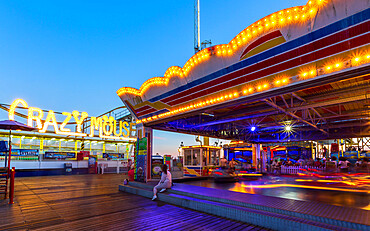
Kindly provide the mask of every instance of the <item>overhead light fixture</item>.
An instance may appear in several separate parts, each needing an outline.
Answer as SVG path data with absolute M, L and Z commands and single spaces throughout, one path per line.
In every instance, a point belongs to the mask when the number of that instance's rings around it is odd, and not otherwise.
M 257 129 L 255 128 L 257 127 L 253 126 L 249 129 L 253 132 Z
M 292 126 L 290 125 L 286 125 L 284 128 L 285 131 L 287 132 L 291 132 L 292 130 Z

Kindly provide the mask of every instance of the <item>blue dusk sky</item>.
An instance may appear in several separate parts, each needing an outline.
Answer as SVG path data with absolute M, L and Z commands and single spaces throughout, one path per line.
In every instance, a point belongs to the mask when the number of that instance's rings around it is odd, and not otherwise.
M 194 0 L 129 1 L 125 0 L 109 1 L 63 1 L 15 0 L 13 1 L 0 1 L 0 76 L 1 82 L 0 103 L 11 103 L 14 99 L 22 98 L 31 106 L 58 111 L 86 111 L 92 116 L 96 116 L 123 104 L 115 92 L 121 87 L 125 86 L 139 88 L 143 82 L 152 77 L 163 75 L 168 67 L 175 65 L 182 66 L 194 53 Z M 227 43 L 242 30 L 262 17 L 282 9 L 306 4 L 307 0 L 201 0 L 200 8 L 201 20 L 201 41 L 210 39 L 214 45 Z M 177 155 L 177 148 L 182 140 L 186 146 L 195 144 L 194 136 L 155 131 L 154 153 Z M 6 119 L 7 115 L 3 110 L 0 114 L 0 119 Z

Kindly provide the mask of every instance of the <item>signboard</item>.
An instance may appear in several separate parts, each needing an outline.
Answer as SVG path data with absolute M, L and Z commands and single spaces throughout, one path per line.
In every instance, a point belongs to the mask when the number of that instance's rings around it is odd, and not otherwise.
M 8 142 L 6 141 L 0 141 L 0 151 L 2 151 L 6 152 L 8 149 Z
M 39 150 L 37 149 L 12 149 L 11 152 L 12 152 L 11 155 L 14 156 L 38 156 L 39 154 Z M 9 154 L 9 152 L 7 151 L 2 151 L 1 153 L 0 151 L 0 156 L 8 156 Z
M 9 119 L 14 121 L 15 110 L 19 104 L 28 110 L 27 125 L 33 127 L 34 121 L 36 124 L 36 128 L 38 128 L 40 133 L 45 133 L 50 126 L 53 127 L 55 133 L 60 135 L 75 136 L 85 137 L 87 136 L 92 137 L 96 136 L 95 133 L 96 129 L 100 138 L 120 140 L 129 140 L 134 141 L 137 139 L 132 136 L 133 131 L 136 131 L 136 123 L 129 123 L 125 121 L 117 121 L 111 116 L 109 117 L 105 115 L 101 117 L 90 117 L 90 132 L 85 134 L 82 130 L 82 125 L 87 118 L 89 117 L 87 112 L 72 111 L 72 113 L 68 112 L 62 112 L 62 115 L 65 116 L 63 122 L 58 124 L 53 110 L 49 110 L 47 113 L 46 118 L 44 118 L 44 111 L 39 108 L 33 107 L 28 107 L 28 104 L 22 99 L 17 99 L 10 106 L 8 115 Z M 76 124 L 76 128 L 74 132 L 65 126 L 73 119 Z
M 124 158 L 124 154 L 122 153 L 103 153 L 103 158 L 106 158 L 110 160 L 113 159 L 122 159 Z
M 90 151 L 80 151 L 81 154 L 82 152 L 83 157 L 89 157 L 90 153 Z
M 76 154 L 73 152 L 45 152 L 44 157 L 46 159 L 63 159 L 72 158 L 76 158 Z
M 139 139 L 137 140 L 137 144 L 135 160 L 136 164 L 134 165 L 136 166 L 135 173 L 135 180 L 142 182 L 145 182 L 146 171 L 147 151 L 147 138 L 145 137 L 141 139 Z
M 164 162 L 164 161 L 163 157 L 159 156 L 154 156 L 153 155 L 151 164 L 152 170 L 151 174 L 152 178 L 160 178 L 161 176 L 162 166 Z
M 91 174 L 96 174 L 97 172 L 97 156 L 95 155 L 91 155 L 89 156 L 88 165 L 88 173 Z

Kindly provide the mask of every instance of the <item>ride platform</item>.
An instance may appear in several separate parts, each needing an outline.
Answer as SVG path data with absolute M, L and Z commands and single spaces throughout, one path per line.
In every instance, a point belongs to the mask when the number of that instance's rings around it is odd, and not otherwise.
M 164 193 L 158 193 L 158 200 L 191 209 L 211 214 L 252 224 L 276 230 L 369 230 L 370 226 L 369 211 L 356 208 L 343 207 L 315 202 L 304 201 L 253 194 L 242 193 L 225 190 L 181 184 L 176 184 Z M 153 185 L 136 182 L 130 182 L 129 185 L 120 185 L 119 190 L 151 198 L 153 195 L 152 191 Z

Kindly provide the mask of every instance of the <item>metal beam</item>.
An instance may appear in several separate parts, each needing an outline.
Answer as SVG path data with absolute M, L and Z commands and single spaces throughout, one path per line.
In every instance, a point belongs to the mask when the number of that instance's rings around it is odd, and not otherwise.
M 267 104 L 284 113 L 294 118 L 295 118 L 300 121 L 307 124 L 324 133 L 324 134 L 328 134 L 325 130 L 318 128 L 316 125 L 309 122 L 294 114 L 288 111 L 272 102 L 266 99 L 262 100 L 267 103 Z
M 353 101 L 357 101 L 366 100 L 367 97 L 370 97 L 370 94 L 362 93 L 362 94 L 350 97 L 343 98 L 326 101 L 315 103 L 305 105 L 291 108 L 288 109 L 288 111 L 294 111 L 306 109 L 311 108 L 326 106 L 337 104 L 353 102 Z

